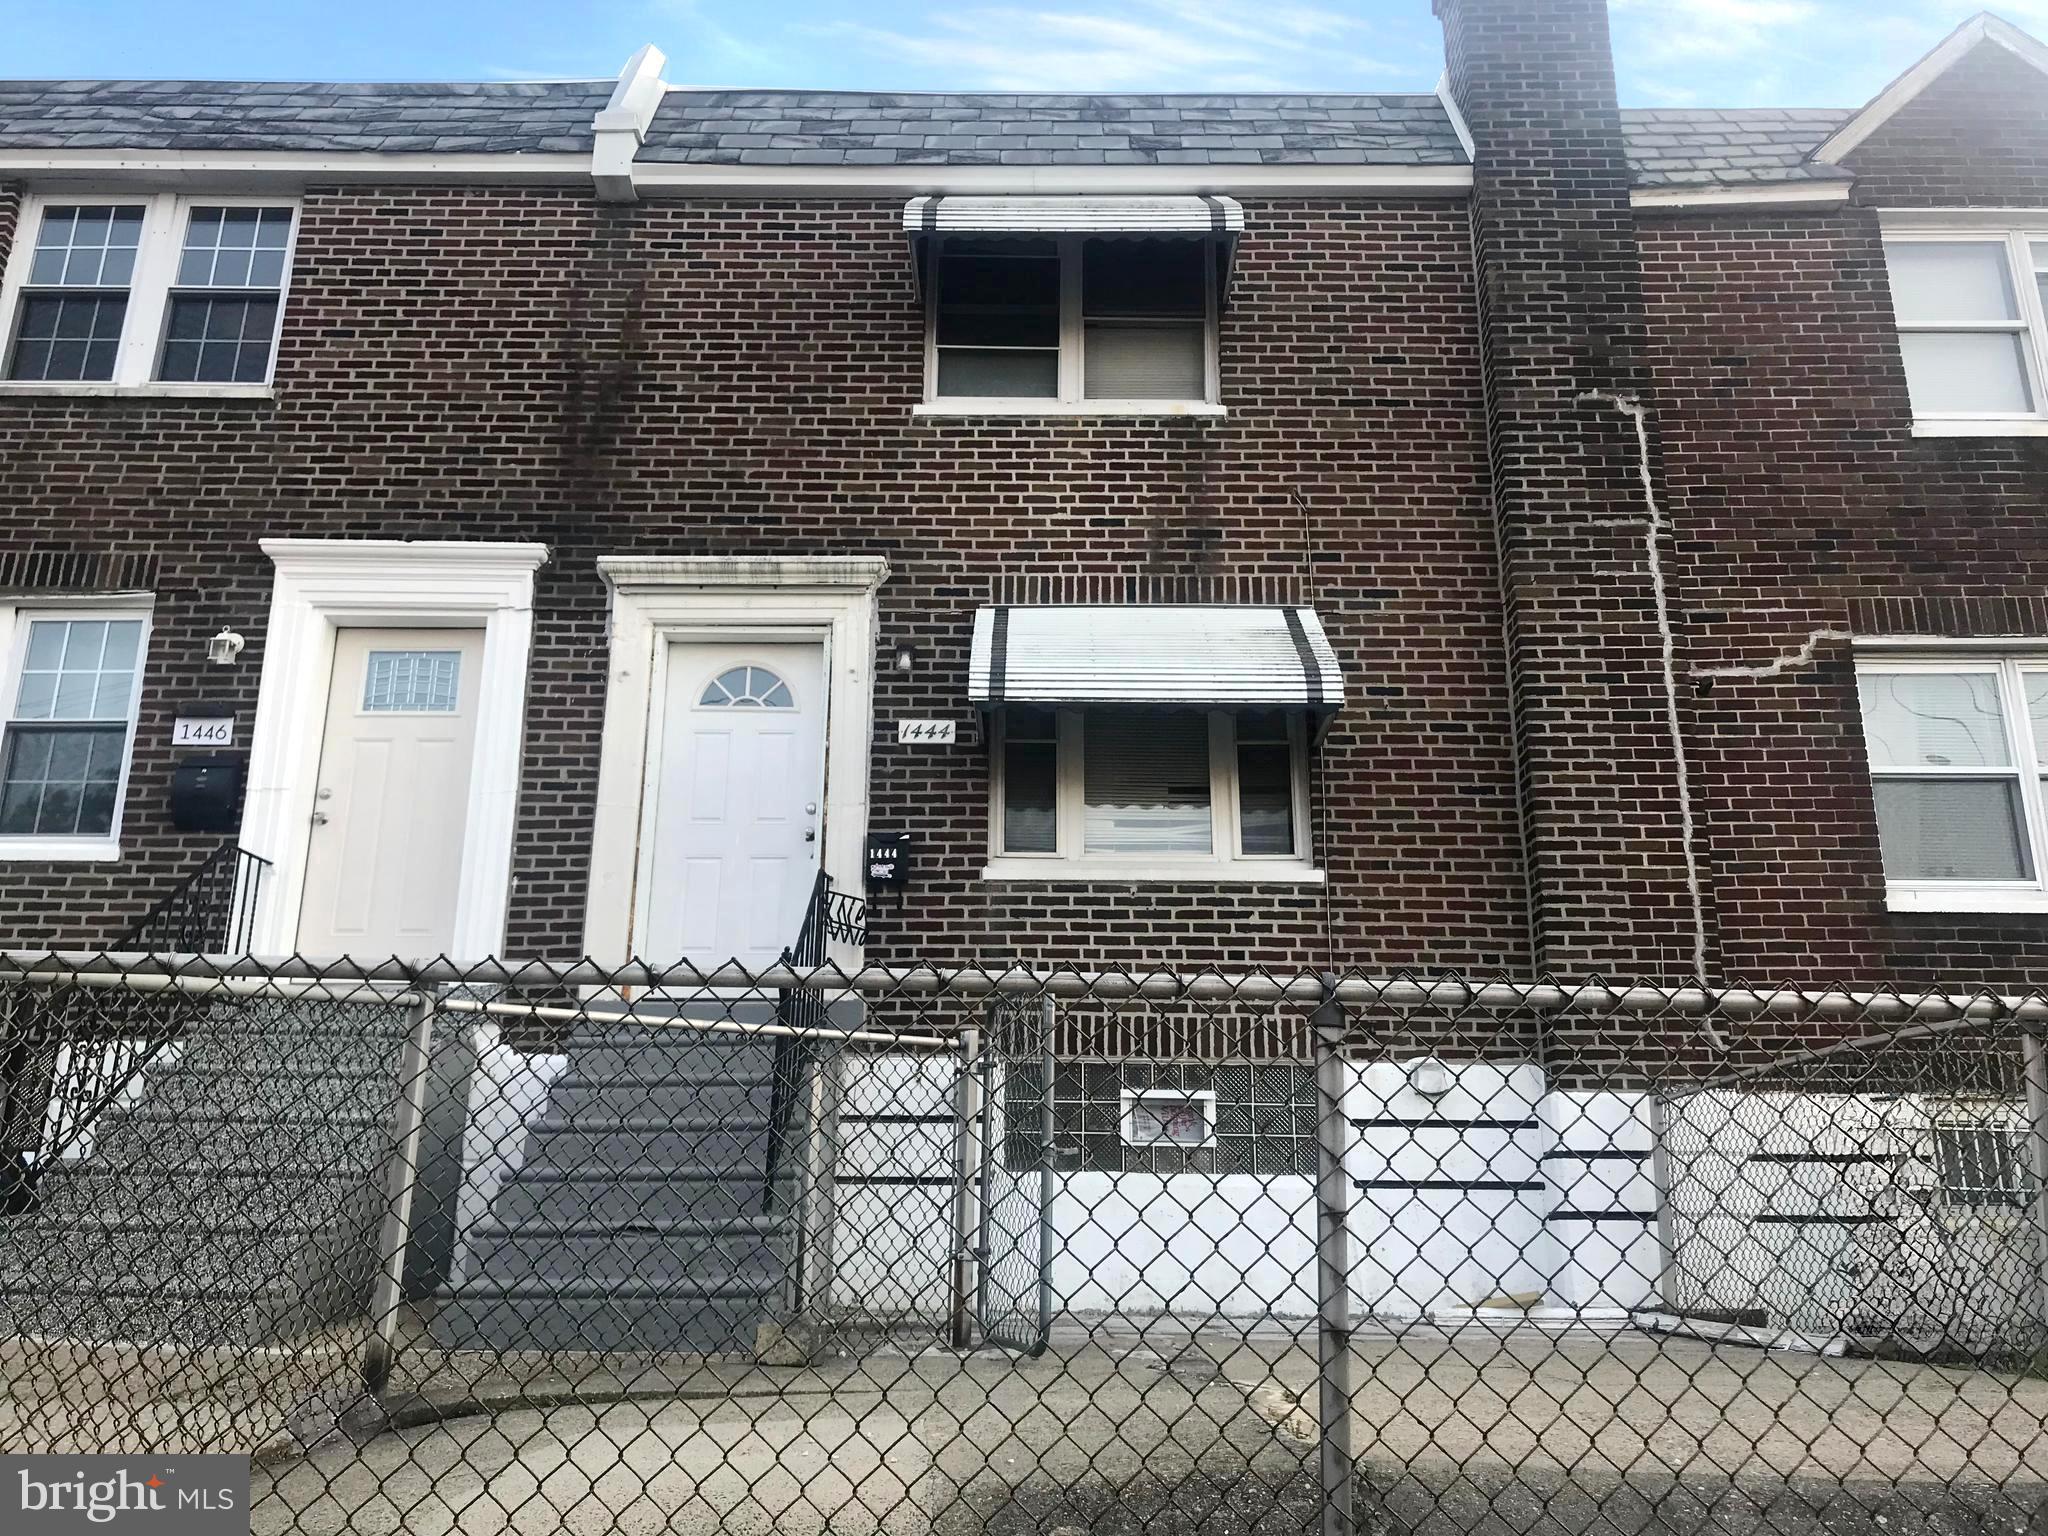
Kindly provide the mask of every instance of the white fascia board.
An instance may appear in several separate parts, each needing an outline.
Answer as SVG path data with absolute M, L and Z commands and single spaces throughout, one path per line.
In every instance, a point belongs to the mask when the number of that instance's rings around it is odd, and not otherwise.
M 2048 211 L 2041 208 L 1971 207 L 1967 208 L 1881 208 L 1877 210 L 1881 230 L 1886 233 L 1916 233 L 1983 230 L 2000 231 L 2048 232 Z
M 598 196 L 604 201 L 635 202 L 634 161 L 667 88 L 660 75 L 667 58 L 651 42 L 638 49 L 624 65 L 608 103 L 594 116 L 591 173 Z
M 776 166 L 710 165 L 642 161 L 634 169 L 635 186 L 642 196 L 741 195 L 800 198 L 872 194 L 894 196 L 976 194 L 1201 194 L 1325 197 L 1359 195 L 1463 197 L 1470 191 L 1472 176 L 1470 166 L 1273 165 L 985 166 Z
M 0 152 L 0 178 L 25 178 L 40 186 L 78 183 L 200 188 L 208 191 L 297 190 L 318 182 L 513 182 L 584 183 L 591 175 L 590 157 L 569 153 L 523 154 L 423 154 L 175 151 L 46 149 Z
M 2000 45 L 2044 74 L 2048 74 L 2048 46 L 1990 13 L 1980 13 L 1966 21 L 1926 55 L 1882 91 L 1857 114 L 1820 145 L 1811 158 L 1819 164 L 1837 164 L 1971 52 L 1984 43 Z
M 1633 189 L 1630 196 L 1631 207 L 1653 211 L 1715 210 L 1728 208 L 1811 207 L 1835 207 L 1848 203 L 1852 184 L 1847 181 L 1821 181 L 1759 185 L 1724 185 L 1651 186 Z
M 1443 107 L 1468 160 L 1477 163 L 1475 142 L 1465 118 L 1453 95 L 1447 69 L 1440 76 L 1435 89 L 1435 93 Z

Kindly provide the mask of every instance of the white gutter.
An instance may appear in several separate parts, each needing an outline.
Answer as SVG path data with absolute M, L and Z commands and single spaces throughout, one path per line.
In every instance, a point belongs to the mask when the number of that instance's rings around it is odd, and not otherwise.
M 1849 181 L 1828 181 L 1757 185 L 1728 185 L 1724 184 L 1638 187 L 1630 193 L 1631 207 L 1649 211 L 1695 211 L 1740 208 L 1833 207 L 1845 204 L 1851 195 Z

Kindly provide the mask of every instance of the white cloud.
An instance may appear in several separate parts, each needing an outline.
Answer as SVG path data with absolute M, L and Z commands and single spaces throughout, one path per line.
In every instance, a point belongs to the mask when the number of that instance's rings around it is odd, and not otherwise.
M 1615 10 L 1644 57 L 1663 63 L 1763 57 L 1821 17 L 1824 7 L 1815 0 L 1613 0 Z
M 1244 0 L 1137 0 L 1124 6 L 1085 10 L 1041 9 L 995 5 L 927 14 L 919 24 L 888 27 L 849 22 L 818 29 L 885 57 L 942 74 L 950 85 L 1004 90 L 1105 91 L 1165 88 L 1259 90 L 1346 83 L 1358 89 L 1382 84 L 1394 67 L 1363 55 L 1370 28 L 1361 18 L 1344 12 L 1301 4 L 1260 5 Z

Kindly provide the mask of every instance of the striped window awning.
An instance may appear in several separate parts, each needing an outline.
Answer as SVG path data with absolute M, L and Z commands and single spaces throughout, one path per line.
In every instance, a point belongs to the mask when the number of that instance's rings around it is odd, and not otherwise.
M 924 286 L 927 264 L 924 248 L 933 236 L 958 234 L 991 238 L 1081 234 L 1102 238 L 1140 238 L 1154 236 L 1200 236 L 1214 240 L 1220 292 L 1227 290 L 1238 239 L 1244 228 L 1243 208 L 1232 198 L 1211 195 L 1043 196 L 932 195 L 911 198 L 904 208 L 903 227 L 910 241 L 917 284 Z
M 1254 706 L 1334 711 L 1345 699 L 1341 669 L 1314 610 L 1303 607 L 1071 605 L 983 607 L 976 616 L 970 659 L 969 700 L 989 709 L 1007 703 Z
M 911 236 L 947 233 L 995 235 L 1077 233 L 1136 236 L 1186 234 L 1234 237 L 1244 230 L 1243 208 L 1232 198 L 1206 195 L 1170 196 L 1000 196 L 956 195 L 911 198 L 904 209 L 904 229 Z

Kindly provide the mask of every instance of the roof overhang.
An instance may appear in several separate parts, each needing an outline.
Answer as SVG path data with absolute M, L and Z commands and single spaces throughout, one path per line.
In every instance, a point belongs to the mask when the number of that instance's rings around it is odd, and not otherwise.
M 985 709 L 1010 704 L 1282 708 L 1329 712 L 1344 703 L 1343 673 L 1314 610 L 1304 607 L 1131 605 L 987 606 L 976 613 L 969 668 L 969 699 Z
M 1638 187 L 1631 192 L 1631 206 L 1640 211 L 1663 211 L 1676 212 L 1763 208 L 1838 207 L 1848 202 L 1852 184 L 1847 178 L 1750 185 L 1709 184 Z
M 1836 165 L 1970 53 L 1987 44 L 2002 47 L 2041 72 L 2048 75 L 2048 46 L 2007 22 L 1988 13 L 1980 13 L 1966 21 L 1912 67 L 1896 79 L 1816 149 L 1811 158 L 1818 164 Z

